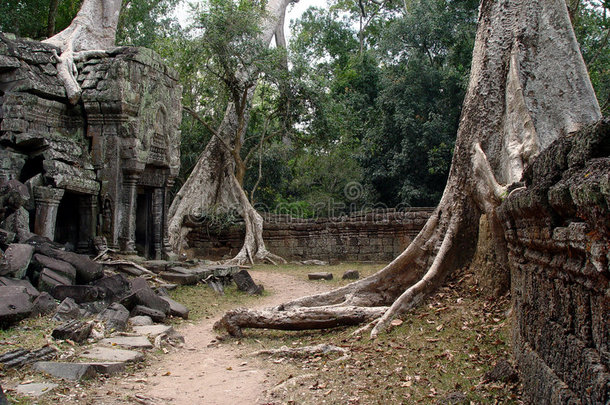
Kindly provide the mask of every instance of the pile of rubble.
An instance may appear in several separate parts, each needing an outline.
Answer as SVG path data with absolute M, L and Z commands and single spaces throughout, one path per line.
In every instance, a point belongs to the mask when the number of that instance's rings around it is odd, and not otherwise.
M 190 309 L 169 297 L 168 291 L 179 285 L 193 285 L 204 281 L 217 292 L 222 293 L 226 285 L 235 281 L 240 290 L 259 295 L 264 288 L 255 284 L 247 272 L 235 266 L 206 265 L 196 261 L 139 261 L 134 257 L 121 257 L 106 248 L 95 258 L 69 251 L 70 246 L 64 246 L 29 232 L 29 214 L 25 208 L 30 194 L 27 186 L 15 180 L 0 185 L 0 328 L 7 328 L 28 317 L 48 315 L 59 324 L 52 332 L 53 339 L 71 342 L 77 349 L 69 356 L 60 353 L 51 345 L 33 351 L 17 348 L 0 356 L 0 368 L 5 369 L 32 365 L 33 369 L 64 379 L 77 380 L 99 373 L 110 374 L 122 371 L 126 363 L 141 360 L 143 351 L 156 347 L 161 348 L 166 345 L 180 346 L 183 339 L 172 327 L 164 324 L 168 317 L 188 318 Z M 22 389 L 35 389 L 29 386 Z M 54 361 L 59 357 L 61 362 Z

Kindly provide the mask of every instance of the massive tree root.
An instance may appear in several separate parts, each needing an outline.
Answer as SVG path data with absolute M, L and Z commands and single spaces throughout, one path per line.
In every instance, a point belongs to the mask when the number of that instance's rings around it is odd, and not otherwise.
M 301 321 L 301 311 L 306 311 L 307 317 L 316 319 L 315 325 L 338 326 L 331 323 L 337 311 L 361 311 L 370 307 L 382 314 L 370 322 L 372 338 L 387 328 L 393 318 L 421 303 L 453 270 L 470 262 L 477 242 L 479 217 L 484 211 L 488 216 L 500 259 L 506 260 L 506 249 L 502 227 L 495 216 L 495 209 L 510 189 L 511 184 L 520 180 L 523 168 L 543 149 L 558 137 L 570 133 L 598 120 L 601 114 L 573 33 L 564 0 L 482 0 L 469 86 L 465 99 L 448 183 L 439 205 L 419 234 L 401 255 L 387 266 L 372 276 L 326 293 L 300 298 L 263 311 L 238 310 L 227 313 L 215 326 L 227 328 L 229 333 L 240 334 L 244 327 L 293 329 L 299 324 L 303 330 L 311 326 Z
M 71 104 L 76 104 L 80 98 L 81 89 L 76 79 L 77 73 L 75 62 L 80 58 L 90 57 L 92 50 L 96 55 L 104 54 L 107 49 L 114 47 L 117 27 L 122 0 L 84 0 L 80 10 L 70 25 L 64 30 L 43 42 L 57 46 L 61 50 L 61 55 L 56 55 L 57 61 L 58 78 L 62 81 L 66 90 L 66 95 Z

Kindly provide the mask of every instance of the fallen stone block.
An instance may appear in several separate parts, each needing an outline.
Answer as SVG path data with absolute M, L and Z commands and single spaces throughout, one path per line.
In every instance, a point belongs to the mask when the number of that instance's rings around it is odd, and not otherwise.
M 44 346 L 41 348 L 33 351 L 22 349 L 17 349 L 6 353 L 0 356 L 0 363 L 4 369 L 11 368 L 17 368 L 38 361 L 45 361 L 53 359 L 57 354 L 57 350 L 50 346 Z
M 76 281 L 80 284 L 88 284 L 104 276 L 102 265 L 93 261 L 87 256 L 52 248 L 49 244 L 44 243 L 35 245 L 36 252 L 52 258 L 67 262 L 73 266 L 76 270 Z
M 33 308 L 31 316 L 37 316 L 46 315 L 54 312 L 57 310 L 58 304 L 52 296 L 46 292 L 43 292 L 38 295 L 33 302 Z
M 138 315 L 139 316 L 135 316 L 128 319 L 128 323 L 133 326 L 141 326 L 152 325 L 153 323 L 152 319 L 148 316 Z
M 37 297 L 40 293 L 28 280 L 24 279 L 20 279 L 4 277 L 0 277 L 0 286 L 14 287 L 18 287 L 25 288 L 28 294 L 33 297 Z
M 329 272 L 316 272 L 314 273 L 309 273 L 308 275 L 308 279 L 311 280 L 332 280 L 333 278 L 333 274 Z
M 81 303 L 97 301 L 105 299 L 107 290 L 98 286 L 84 285 L 59 285 L 52 288 L 51 294 L 54 298 L 61 301 L 69 297 L 73 299 L 77 303 Z
M 107 299 L 115 301 L 119 300 L 123 297 L 129 294 L 130 288 L 130 284 L 128 279 L 124 275 L 120 274 L 115 274 L 115 275 L 104 277 L 93 282 L 92 285 L 102 288 L 105 288 L 107 291 Z
M 143 336 L 118 336 L 114 337 L 103 339 L 98 343 L 109 346 L 118 346 L 132 348 L 138 348 L 149 349 L 153 347 L 147 337 Z
M 136 305 L 132 310 L 130 314 L 132 317 L 139 316 L 147 316 L 151 318 L 155 322 L 162 322 L 166 319 L 166 315 L 162 312 L 145 306 L 140 305 Z
M 359 272 L 356 270 L 348 270 L 346 271 L 345 271 L 342 277 L 342 279 L 349 279 L 356 280 L 360 278 Z
M 19 279 L 25 278 L 26 273 L 34 252 L 34 248 L 27 244 L 10 244 L 6 250 L 3 257 L 0 260 L 0 275 L 7 275 Z
M 83 322 L 76 320 L 71 320 L 64 323 L 53 330 L 51 334 L 53 338 L 62 340 L 66 340 L 68 339 L 78 343 L 80 343 L 87 339 L 89 336 L 93 327 L 93 322 Z
M 80 357 L 104 362 L 138 362 L 144 359 L 143 354 L 137 351 L 131 350 L 112 348 L 96 346 L 81 353 Z
M 189 313 L 190 312 L 188 308 L 182 304 L 174 300 L 167 296 L 160 296 L 160 298 L 169 303 L 170 307 L 170 316 L 180 317 L 184 319 L 188 319 Z
M 59 385 L 54 383 L 46 383 L 31 383 L 21 384 L 16 387 L 16 392 L 22 395 L 33 397 L 37 398 L 43 396 L 41 395 L 47 394 L 53 391 Z
M 149 325 L 147 326 L 134 326 L 133 329 L 135 333 L 152 337 L 154 338 L 162 334 L 167 334 L 174 331 L 173 327 L 166 325 Z
M 33 308 L 30 295 L 27 293 L 25 288 L 17 287 L 0 287 L 0 328 L 5 328 L 31 315 Z
M 155 294 L 151 288 L 146 280 L 142 278 L 136 278 L 131 281 L 131 290 L 135 293 L 138 304 L 162 312 L 167 315 L 170 311 L 170 307 L 168 303 Z
M 163 280 L 180 285 L 195 285 L 200 279 L 198 275 L 194 274 L 188 274 L 177 272 L 160 272 L 160 276 Z
M 72 281 L 58 273 L 57 273 L 52 270 L 45 268 L 40 275 L 38 285 L 38 290 L 47 292 L 52 293 L 53 289 L 58 286 L 63 285 L 71 285 Z
M 52 319 L 55 321 L 63 322 L 74 319 L 80 319 L 84 314 L 81 308 L 74 300 L 70 298 L 66 298 L 61 302 L 57 308 L 56 312 Z
M 33 255 L 33 262 L 35 266 L 39 268 L 39 271 L 42 271 L 42 269 L 47 268 L 57 273 L 70 280 L 70 284 L 74 284 L 76 277 L 76 269 L 71 264 L 64 261 L 55 259 L 38 253 Z
M 252 278 L 249 273 L 245 270 L 241 270 L 241 271 L 233 275 L 233 279 L 235 282 L 239 290 L 246 292 L 251 295 L 261 295 L 265 288 L 261 285 L 257 285 Z
M 55 362 L 38 362 L 33 365 L 33 369 L 50 375 L 55 377 L 74 381 L 78 381 L 85 378 L 91 378 L 98 374 L 113 374 L 124 370 L 124 363 L 77 363 Z
M 127 322 L 130 316 L 130 312 L 122 305 L 118 303 L 114 303 L 100 313 L 97 317 L 99 320 L 103 321 L 107 329 L 112 330 L 122 331 L 126 329 Z

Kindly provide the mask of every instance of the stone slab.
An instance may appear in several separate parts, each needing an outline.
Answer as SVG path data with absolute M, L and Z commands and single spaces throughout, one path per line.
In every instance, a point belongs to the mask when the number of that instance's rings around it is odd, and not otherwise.
M 42 372 L 58 378 L 75 381 L 82 380 L 80 379 L 93 377 L 96 373 L 94 369 L 88 363 L 75 363 L 53 362 L 38 362 L 33 365 L 33 369 L 36 371 Z
M 309 273 L 308 276 L 309 280 L 331 280 L 334 278 L 333 277 L 332 273 L 326 272 L 316 272 L 314 273 Z
M 16 387 L 16 392 L 23 395 L 34 397 L 39 397 L 45 394 L 49 393 L 58 386 L 58 384 L 50 383 L 29 383 L 25 384 L 21 384 Z
M 4 257 L 0 259 L 0 274 L 13 276 L 14 278 L 21 279 L 26 275 L 27 268 L 29 265 L 35 248 L 27 244 L 11 244 L 4 253 Z
M 110 346 L 118 346 L 132 348 L 140 348 L 149 349 L 153 347 L 147 337 L 143 336 L 118 336 L 100 340 L 100 344 Z
M 172 327 L 168 325 L 148 325 L 146 326 L 134 326 L 133 329 L 135 333 L 143 335 L 147 335 L 153 337 L 155 337 L 165 333 L 169 333 L 173 331 Z
M 106 362 L 137 362 L 142 360 L 144 356 L 138 351 L 96 346 L 83 352 L 79 357 Z
M 153 322 L 150 316 L 140 315 L 129 318 L 128 323 L 133 326 L 142 326 L 153 325 Z
M 38 362 L 33 365 L 33 369 L 53 376 L 59 378 L 75 381 L 78 381 L 85 378 L 91 378 L 98 374 L 114 374 L 123 371 L 125 367 L 125 363 L 119 362 L 69 363 L 64 362 Z

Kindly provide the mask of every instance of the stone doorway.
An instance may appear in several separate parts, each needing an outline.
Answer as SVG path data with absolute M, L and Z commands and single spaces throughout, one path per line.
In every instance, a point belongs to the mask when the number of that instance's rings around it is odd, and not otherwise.
M 154 247 L 153 224 L 153 188 L 138 188 L 136 204 L 136 220 L 135 243 L 137 253 L 147 258 L 152 258 L 155 252 Z
M 81 196 L 73 193 L 65 192 L 60 202 L 57 213 L 54 240 L 59 243 L 63 244 L 67 244 L 71 251 L 75 251 L 80 240 L 79 230 L 80 228 L 80 216 Z

